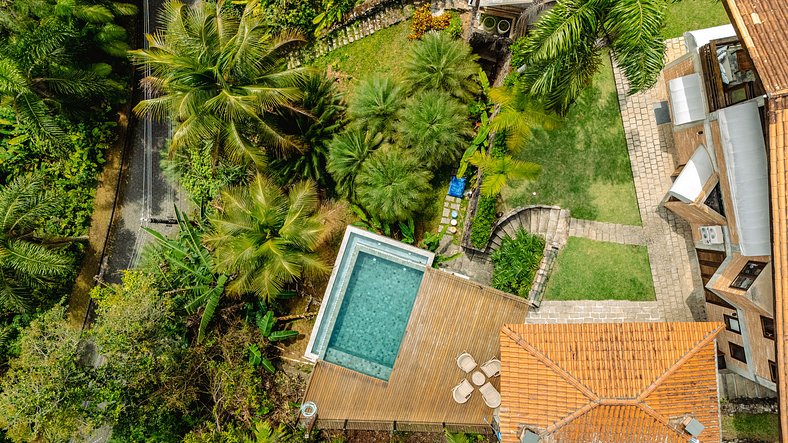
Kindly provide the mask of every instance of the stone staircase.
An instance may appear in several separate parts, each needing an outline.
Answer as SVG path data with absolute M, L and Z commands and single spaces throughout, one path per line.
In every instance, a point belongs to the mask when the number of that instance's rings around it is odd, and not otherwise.
M 570 216 L 569 211 L 556 206 L 548 206 L 536 205 L 513 209 L 502 216 L 494 227 L 485 252 L 490 253 L 498 249 L 501 245 L 503 238 L 514 237 L 517 231 L 522 228 L 531 233 L 540 235 L 546 240 L 546 247 L 556 246 L 558 250 L 566 244 L 569 234 L 569 224 Z

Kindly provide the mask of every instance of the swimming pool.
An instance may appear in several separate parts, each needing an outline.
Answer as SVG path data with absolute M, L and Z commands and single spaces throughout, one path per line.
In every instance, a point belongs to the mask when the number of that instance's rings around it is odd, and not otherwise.
M 394 365 L 399 349 L 426 267 L 432 264 L 433 257 L 432 253 L 353 227 L 348 227 L 311 336 L 305 356 L 313 361 L 320 359 L 387 381 Z

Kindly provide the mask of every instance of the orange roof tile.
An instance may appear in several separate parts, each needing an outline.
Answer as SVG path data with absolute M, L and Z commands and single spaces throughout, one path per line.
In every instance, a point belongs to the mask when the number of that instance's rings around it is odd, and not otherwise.
M 501 330 L 501 430 L 504 443 L 516 443 L 524 426 L 539 434 L 544 442 L 554 443 L 589 442 L 686 442 L 689 436 L 678 425 L 688 414 L 706 426 L 699 438 L 704 443 L 720 441 L 719 410 L 717 391 L 715 338 L 724 325 L 717 323 L 625 323 L 621 324 L 596 324 L 506 325 Z

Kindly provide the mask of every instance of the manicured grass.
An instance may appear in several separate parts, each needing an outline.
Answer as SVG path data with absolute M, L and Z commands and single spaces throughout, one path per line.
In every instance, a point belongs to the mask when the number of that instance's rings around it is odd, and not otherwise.
M 740 414 L 732 416 L 722 416 L 723 437 L 729 439 L 734 439 L 763 442 L 779 442 L 779 422 L 777 414 L 762 413 L 760 414 Z
M 506 208 L 536 204 L 557 205 L 570 210 L 573 217 L 624 224 L 640 225 L 640 218 L 618 100 L 610 61 L 607 57 L 592 85 L 582 95 L 559 126 L 550 130 L 536 130 L 525 149 L 518 155 L 521 160 L 535 162 L 542 165 L 543 171 L 540 177 L 532 182 L 513 182 L 502 192 Z
M 672 38 L 682 36 L 684 32 L 694 30 L 717 26 L 730 23 L 721 1 L 717 0 L 683 0 L 675 3 L 669 3 L 667 11 L 666 25 L 662 35 L 666 38 Z
M 624 300 L 641 301 L 654 300 L 655 296 L 647 250 L 643 247 L 596 241 L 570 236 L 568 243 L 560 253 L 549 279 L 544 300 Z
M 323 69 L 330 65 L 333 69 L 349 76 L 351 80 L 363 79 L 374 73 L 382 73 L 389 74 L 396 78 L 400 77 L 402 73 L 402 63 L 412 42 L 406 38 L 410 32 L 410 21 L 406 21 L 385 29 L 380 30 L 369 36 L 332 51 L 326 55 L 314 61 L 313 66 Z

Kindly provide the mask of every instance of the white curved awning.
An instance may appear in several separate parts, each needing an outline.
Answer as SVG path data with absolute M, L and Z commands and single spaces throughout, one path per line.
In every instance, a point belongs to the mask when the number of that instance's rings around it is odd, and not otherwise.
M 714 173 L 714 168 L 708 153 L 703 145 L 700 145 L 689 159 L 669 190 L 670 195 L 685 203 L 690 203 L 696 200 L 700 196 L 704 186 Z
M 736 36 L 735 30 L 732 24 L 728 24 L 719 26 L 686 32 L 684 34 L 685 44 L 689 53 L 693 51 L 698 54 L 699 48 L 707 44 L 712 40 L 713 40 Z
M 699 74 L 695 73 L 674 79 L 669 81 L 669 88 L 672 114 L 674 126 L 704 120 L 706 115 L 705 104 L 703 96 L 703 88 L 701 79 Z
M 768 188 L 768 174 L 765 142 L 757 104 L 753 102 L 745 102 L 719 111 L 719 123 L 722 145 L 731 192 L 741 252 L 743 256 L 766 256 L 771 254 Z

